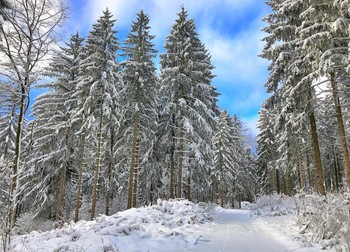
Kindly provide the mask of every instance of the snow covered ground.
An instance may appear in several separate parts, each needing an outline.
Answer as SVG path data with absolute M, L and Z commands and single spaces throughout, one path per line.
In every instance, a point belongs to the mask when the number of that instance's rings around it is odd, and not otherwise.
M 297 232 L 292 215 L 269 217 L 258 217 L 248 210 L 235 210 L 225 209 L 204 204 L 195 204 L 185 200 L 175 200 L 171 201 L 159 200 L 156 205 L 124 211 L 111 216 L 100 216 L 94 221 L 83 221 L 67 225 L 63 228 L 41 233 L 35 232 L 14 238 L 11 251 L 15 252 L 24 251 L 52 251 L 56 252 L 75 251 L 94 252 L 98 251 L 111 252 L 150 252 L 157 251 L 162 252 L 199 251 L 204 252 L 208 251 L 253 252 L 262 251 L 275 252 L 291 251 L 300 252 L 313 252 L 322 251 L 321 246 L 303 247 L 303 243 L 292 239 Z
M 214 221 L 211 226 L 201 230 L 199 233 L 207 242 L 200 242 L 189 251 L 199 251 L 236 252 L 256 252 L 260 251 L 273 252 L 292 251 L 299 252 L 314 251 L 312 252 L 321 251 L 321 247 L 304 248 L 301 243 L 292 240 L 291 236 L 279 229 L 280 228 L 290 229 L 285 226 L 279 224 L 281 220 L 287 216 L 279 217 L 252 217 L 250 210 L 228 210 L 218 209 L 214 216 Z M 284 224 L 292 225 L 294 221 L 290 220 L 290 222 L 284 222 Z

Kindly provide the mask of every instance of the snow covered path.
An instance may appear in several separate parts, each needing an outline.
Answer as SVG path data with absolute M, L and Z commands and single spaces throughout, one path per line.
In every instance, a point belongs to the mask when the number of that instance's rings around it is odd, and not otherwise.
M 214 223 L 209 227 L 198 231 L 198 233 L 201 237 L 195 245 L 188 249 L 188 251 L 209 252 L 213 251 L 220 252 L 273 252 L 282 252 L 286 251 L 301 252 L 312 251 L 314 252 L 323 250 L 316 248 L 303 248 L 296 242 L 292 241 L 292 238 L 276 230 L 262 219 L 260 218 L 253 218 L 249 210 L 226 210 L 215 213 L 214 217 Z

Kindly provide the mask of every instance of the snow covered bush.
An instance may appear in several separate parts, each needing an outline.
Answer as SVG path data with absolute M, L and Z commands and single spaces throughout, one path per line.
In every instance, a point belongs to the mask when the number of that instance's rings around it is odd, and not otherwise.
M 300 205 L 299 205 L 297 222 L 300 229 L 300 234 L 305 234 L 311 242 L 316 242 L 321 244 L 324 248 L 333 247 L 339 247 L 340 241 L 343 240 L 342 244 L 347 244 L 348 249 L 350 243 L 349 220 L 349 194 L 327 194 L 327 196 L 315 195 L 317 194 L 305 195 L 299 195 Z
M 118 251 L 122 249 L 125 251 L 140 251 L 138 242 L 144 241 L 144 238 L 152 238 L 152 243 L 162 243 L 172 240 L 187 244 L 193 244 L 196 240 L 200 238 L 191 232 L 189 227 L 200 226 L 211 221 L 213 208 L 212 205 L 203 203 L 195 204 L 187 200 L 158 200 L 155 205 L 138 208 L 134 208 L 109 216 L 101 215 L 94 221 L 80 221 L 76 223 L 65 224 L 63 228 L 41 233 L 34 231 L 26 235 L 18 236 L 13 239 L 11 252 L 38 251 L 89 251 L 93 252 L 98 251 Z M 130 242 L 131 239 L 136 242 Z
M 297 208 L 299 204 L 298 200 L 294 197 L 290 197 L 282 194 L 275 194 L 277 193 L 270 195 L 263 195 L 258 198 L 255 203 L 251 205 L 251 209 L 256 215 L 261 216 L 279 216 L 288 214 L 295 213 Z
M 46 231 L 51 230 L 54 226 L 54 221 L 49 220 L 36 217 L 33 218 L 34 215 L 35 217 L 35 213 L 31 212 L 27 212 L 23 214 L 17 219 L 13 232 L 15 234 L 21 234 L 28 233 L 34 230 L 39 231 Z

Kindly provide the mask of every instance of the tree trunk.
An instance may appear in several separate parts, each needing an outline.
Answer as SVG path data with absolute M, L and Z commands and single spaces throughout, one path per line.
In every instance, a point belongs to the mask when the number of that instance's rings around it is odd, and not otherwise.
M 105 199 L 105 215 L 109 216 L 110 204 L 110 189 L 112 168 L 112 162 L 110 161 L 108 166 L 107 177 L 107 185 Z
M 111 187 L 112 174 L 113 162 L 113 157 L 114 135 L 114 131 L 112 127 L 110 131 L 111 136 L 110 151 L 110 157 L 107 174 L 107 184 L 105 200 L 105 215 L 109 215 L 110 204 L 111 192 L 110 193 Z
M 220 188 L 220 206 L 223 207 L 224 205 L 224 192 L 223 185 L 221 185 Z
M 281 187 L 280 178 L 280 174 L 279 169 L 275 169 L 276 177 L 276 191 L 278 194 L 281 193 Z
M 313 176 L 311 174 L 311 166 L 310 161 L 309 152 L 307 149 L 306 154 L 306 159 L 307 175 L 307 185 L 306 183 L 307 188 L 306 189 L 306 193 L 309 193 L 312 188 L 315 188 L 313 178 L 312 180 Z
M 315 178 L 316 182 L 316 189 L 319 194 L 324 195 L 326 194 L 324 184 L 324 177 L 320 151 L 319 146 L 317 130 L 315 117 L 314 112 L 313 110 L 309 115 L 310 124 L 312 141 L 314 154 L 314 159 L 316 167 L 316 174 Z
M 59 190 L 57 204 L 56 217 L 55 228 L 58 228 L 62 226 L 63 224 L 63 209 L 65 185 L 66 167 L 66 165 L 63 166 L 60 173 L 59 188 Z
M 240 192 L 238 195 L 238 209 L 241 209 L 241 204 L 242 198 Z
M 80 142 L 81 144 L 80 149 L 80 153 L 79 170 L 78 181 L 77 185 L 76 202 L 75 213 L 74 220 L 76 223 L 79 219 L 80 200 L 81 196 L 82 181 L 82 177 L 84 162 L 84 153 L 85 139 L 85 135 L 81 135 L 80 138 Z
M 291 168 L 288 168 L 283 177 L 284 185 L 284 194 L 287 195 L 291 195 L 290 182 L 290 171 L 289 169 Z
M 174 191 L 175 177 L 175 158 L 174 160 L 175 152 L 175 134 L 174 129 L 171 129 L 171 137 L 172 145 L 170 151 L 170 188 L 169 187 L 170 193 L 170 198 L 173 199 L 175 190 Z M 174 115 L 172 119 L 173 121 L 173 125 L 175 125 L 175 120 Z
M 275 165 L 270 165 L 274 162 L 273 161 L 269 161 L 271 162 L 268 162 L 268 166 L 269 172 L 271 179 L 272 188 L 270 189 L 272 189 L 272 193 L 276 193 L 277 191 L 277 181 L 276 170 L 274 166 Z
M 13 164 L 11 178 L 10 193 L 9 191 L 10 202 L 8 210 L 7 221 L 5 233 L 5 243 L 9 246 L 11 239 L 11 230 L 15 224 L 16 218 L 16 211 L 18 203 L 18 194 L 20 166 L 22 141 L 23 125 L 26 108 L 26 100 L 27 96 L 26 89 L 23 85 L 21 88 L 21 94 L 20 107 L 16 134 L 14 159 Z
M 187 185 L 187 198 L 190 202 L 192 200 L 191 195 L 191 169 L 189 164 L 188 170 Z
M 333 152 L 333 157 L 334 173 L 334 177 L 335 183 L 334 181 L 334 186 L 337 192 L 338 192 L 340 188 L 339 181 L 340 181 L 339 178 L 339 165 L 337 161 L 338 161 L 337 158 L 337 154 L 335 150 Z
M 302 161 L 302 158 L 299 147 L 298 149 L 298 171 L 300 187 L 301 191 L 305 192 L 305 174 Z
M 219 184 L 218 181 L 216 180 L 218 179 L 215 179 L 214 194 L 215 204 L 218 204 L 220 201 Z
M 182 198 L 182 174 L 183 168 L 184 150 L 184 128 L 183 115 L 183 111 L 181 108 L 180 117 L 179 140 L 180 140 L 179 151 L 179 164 L 178 182 L 178 188 L 177 196 L 178 198 Z
M 135 158 L 134 175 L 133 191 L 133 195 L 132 200 L 133 198 L 132 206 L 135 207 L 136 207 L 137 203 L 137 198 L 138 182 L 139 164 L 139 141 L 138 137 L 136 141 Z
M 342 111 L 340 103 L 340 101 L 338 93 L 338 89 L 334 74 L 331 74 L 330 83 L 331 81 L 332 93 L 335 106 L 337 122 L 338 126 L 339 136 L 339 140 L 341 147 L 343 159 L 343 163 L 348 189 L 350 189 L 350 164 L 348 148 L 345 129 L 343 121 Z
M 149 196 L 150 204 L 152 205 L 154 201 L 154 196 L 153 198 L 154 190 L 154 185 L 153 182 L 150 186 L 150 192 Z
M 91 215 L 90 219 L 92 220 L 95 218 L 95 214 L 97 199 L 97 191 L 99 179 L 100 166 L 101 158 L 101 151 L 102 131 L 102 113 L 101 113 L 99 121 L 99 127 L 97 137 L 98 137 L 97 141 L 96 160 L 96 166 L 94 180 L 92 195 L 92 200 Z
M 134 171 L 136 160 L 136 149 L 137 145 L 139 120 L 139 115 L 137 111 L 135 114 L 134 126 L 133 133 L 133 137 L 131 162 L 129 178 L 128 198 L 127 209 L 129 209 L 132 207 L 133 199 L 133 185 L 134 175 Z
M 65 152 L 65 158 L 63 166 L 61 169 L 60 175 L 59 186 L 59 190 L 57 202 L 56 219 L 55 227 L 58 228 L 62 226 L 63 224 L 63 216 L 64 200 L 65 190 L 66 176 L 66 172 L 68 164 L 68 161 L 70 157 L 70 147 L 71 135 L 71 131 L 69 128 L 66 134 L 66 138 L 65 143 L 66 141 L 67 148 Z

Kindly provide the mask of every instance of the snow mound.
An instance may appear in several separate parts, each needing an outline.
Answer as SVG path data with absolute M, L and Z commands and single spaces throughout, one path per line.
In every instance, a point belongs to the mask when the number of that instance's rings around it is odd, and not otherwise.
M 195 225 L 201 225 L 210 222 L 212 218 L 211 208 L 206 204 L 195 204 L 186 200 L 158 200 L 157 204 L 150 206 L 130 209 L 111 216 L 100 215 L 95 221 L 80 221 L 77 223 L 66 224 L 63 228 L 41 233 L 34 231 L 29 234 L 16 237 L 12 242 L 12 246 L 10 251 L 53 251 L 57 252 L 70 251 L 116 251 L 120 252 L 125 251 L 170 251 L 173 245 L 174 251 L 179 244 L 186 247 L 194 244 L 198 238 L 190 229 Z M 167 244 L 166 249 L 161 247 Z
M 250 206 L 250 209 L 255 215 L 260 216 L 281 216 L 290 214 L 294 214 L 296 213 L 299 206 L 299 203 L 298 198 L 294 197 L 290 197 L 282 194 L 274 194 L 270 195 L 264 195 L 258 198 L 255 203 Z

